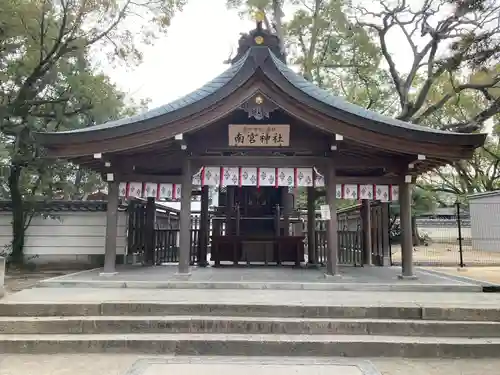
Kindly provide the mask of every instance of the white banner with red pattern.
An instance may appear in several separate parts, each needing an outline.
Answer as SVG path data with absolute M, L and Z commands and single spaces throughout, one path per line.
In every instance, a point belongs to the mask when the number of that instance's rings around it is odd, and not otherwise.
M 324 177 L 314 168 L 274 168 L 264 167 L 260 168 L 254 167 L 203 167 L 193 177 L 192 182 L 194 186 L 215 186 L 219 187 L 234 186 L 279 187 L 325 187 Z M 386 201 L 396 201 L 399 197 L 398 185 L 341 184 L 336 186 L 336 198 L 358 200 L 364 199 Z M 177 200 L 181 198 L 181 184 L 162 183 L 122 182 L 119 191 L 121 197 L 134 198 L 144 198 L 151 197 L 164 200 Z

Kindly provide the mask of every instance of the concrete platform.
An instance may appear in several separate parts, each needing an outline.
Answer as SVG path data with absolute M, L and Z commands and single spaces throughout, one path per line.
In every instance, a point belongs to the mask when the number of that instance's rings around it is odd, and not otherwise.
M 199 268 L 193 267 L 189 277 L 179 278 L 176 266 L 143 267 L 139 266 L 124 266 L 118 268 L 118 274 L 105 276 L 101 274 L 102 269 L 96 269 L 44 280 L 39 283 L 39 287 L 135 288 L 154 289 L 265 289 L 288 290 L 359 291 L 393 291 L 408 292 L 412 291 L 429 292 L 482 292 L 482 285 L 471 280 L 464 280 L 451 276 L 419 269 L 415 271 L 417 280 L 402 280 L 397 277 L 402 273 L 400 267 L 341 267 L 339 276 L 334 278 L 325 277 L 325 270 L 321 269 L 276 267 L 257 267 Z
M 211 370 L 216 368 L 222 370 L 215 375 L 232 375 L 236 373 L 241 375 L 260 374 L 262 369 L 273 368 L 276 375 L 285 370 L 287 375 L 294 374 L 307 369 L 307 375 L 351 375 L 347 372 L 346 366 L 366 372 L 362 375 L 479 375 L 497 375 L 500 367 L 500 359 L 491 358 L 485 359 L 437 359 L 379 358 L 317 358 L 305 357 L 287 358 L 279 357 L 182 357 L 133 354 L 61 354 L 39 355 L 0 354 L 0 375 L 94 375 L 98 374 L 115 375 L 151 375 L 152 371 L 162 370 L 161 375 L 190 375 L 192 370 L 197 370 L 195 374 L 210 374 Z

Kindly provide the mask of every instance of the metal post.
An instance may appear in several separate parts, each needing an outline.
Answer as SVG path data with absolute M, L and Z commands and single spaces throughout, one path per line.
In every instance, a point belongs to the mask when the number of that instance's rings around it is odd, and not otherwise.
M 458 231 L 459 252 L 460 258 L 460 267 L 463 268 L 464 266 L 463 253 L 462 234 L 461 224 L 460 209 L 460 202 L 457 201 L 456 204 L 457 221 Z

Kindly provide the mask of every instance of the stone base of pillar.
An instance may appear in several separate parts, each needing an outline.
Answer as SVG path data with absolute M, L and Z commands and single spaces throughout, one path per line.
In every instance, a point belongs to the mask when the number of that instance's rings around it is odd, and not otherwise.
M 386 267 L 391 266 L 391 261 L 389 256 L 384 256 L 382 260 L 382 266 Z
M 186 280 L 190 279 L 191 275 L 191 272 L 184 273 L 180 273 L 178 272 L 174 274 L 174 278 L 178 280 Z
M 99 276 L 106 277 L 114 276 L 115 275 L 119 273 L 115 271 L 116 272 L 101 272 L 100 271 Z
M 342 279 L 342 275 L 338 274 L 334 275 L 329 275 L 331 274 L 324 273 L 324 277 L 325 279 L 336 280 L 340 280 Z
M 309 262 L 305 264 L 305 267 L 309 269 L 318 269 L 322 266 L 320 264 L 316 263 L 309 263 Z
M 398 279 L 401 280 L 418 280 L 418 277 L 414 275 L 408 276 L 402 275 L 398 275 Z

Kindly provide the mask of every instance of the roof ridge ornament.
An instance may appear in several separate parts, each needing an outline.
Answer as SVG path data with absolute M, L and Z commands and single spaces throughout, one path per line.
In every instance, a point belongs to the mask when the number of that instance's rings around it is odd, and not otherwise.
M 266 47 L 283 62 L 286 63 L 286 56 L 281 50 L 279 37 L 274 33 L 266 28 L 262 27 L 265 20 L 265 14 L 263 10 L 258 10 L 254 16 L 256 23 L 256 28 L 247 33 L 242 33 L 239 40 L 237 54 L 234 58 L 230 60 L 231 64 L 234 64 L 242 58 L 246 54 L 248 50 L 257 47 Z
M 259 93 L 257 93 L 239 107 L 248 114 L 248 118 L 253 118 L 257 120 L 261 120 L 269 118 L 271 113 L 279 107 L 274 103 Z

